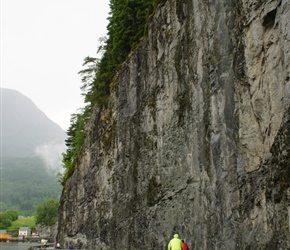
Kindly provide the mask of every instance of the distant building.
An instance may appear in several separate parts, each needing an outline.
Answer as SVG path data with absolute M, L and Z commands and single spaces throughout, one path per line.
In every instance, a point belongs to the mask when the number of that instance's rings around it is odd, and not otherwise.
M 0 238 L 1 240 L 6 239 L 10 239 L 11 237 L 12 236 L 8 235 L 6 230 L 0 230 Z
M 35 238 L 39 238 L 39 235 L 37 230 L 33 230 L 32 233 L 32 237 Z
M 24 236 L 31 235 L 31 229 L 28 227 L 20 227 L 19 230 L 19 236 Z

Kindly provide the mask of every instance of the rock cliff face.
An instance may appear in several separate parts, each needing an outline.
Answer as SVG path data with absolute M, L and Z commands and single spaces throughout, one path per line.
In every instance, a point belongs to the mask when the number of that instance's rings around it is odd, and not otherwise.
M 162 0 L 151 18 L 148 37 L 144 38 L 139 48 L 131 54 L 112 84 L 112 94 L 109 108 L 105 110 L 95 110 L 86 131 L 87 138 L 74 173 L 64 187 L 60 206 L 58 238 L 63 244 L 72 241 L 79 248 L 111 250 L 116 249 L 165 249 L 173 234 L 177 233 L 188 242 L 190 249 L 290 249 L 290 64 L 290 5 L 288 0 L 223 0 Z
M 40 237 L 43 238 L 47 237 L 55 239 L 57 232 L 57 227 L 58 227 L 57 223 L 51 226 L 45 226 L 41 224 L 37 224 L 36 227 L 36 229 Z

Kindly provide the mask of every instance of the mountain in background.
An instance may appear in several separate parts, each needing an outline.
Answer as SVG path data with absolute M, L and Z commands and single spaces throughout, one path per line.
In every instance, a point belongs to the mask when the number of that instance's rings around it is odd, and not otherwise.
M 2 143 L 2 157 L 8 156 L 19 157 L 31 157 L 37 155 L 37 148 L 47 145 L 56 145 L 63 144 L 66 137 L 66 133 L 61 127 L 51 120 L 27 97 L 15 90 L 1 88 L 1 98 L 2 114 L 0 128 L 2 132 L 0 135 L 0 139 Z
M 20 215 L 25 216 L 30 216 L 34 214 L 38 205 L 43 203 L 51 198 L 59 199 L 62 189 L 61 185 L 58 181 L 55 175 L 48 174 L 45 164 L 39 157 L 3 157 L 1 160 L 1 182 L 0 205 L 0 212 L 4 212 L 8 210 L 18 210 Z
M 15 90 L 1 88 L 1 120 L 0 127 L 1 131 L 0 135 L 1 145 L 1 181 L 0 204 L 0 212 L 17 209 L 20 215 L 28 216 L 33 215 L 38 205 L 51 198 L 59 199 L 62 188 L 56 177 L 58 172 L 62 172 L 62 154 L 65 150 L 65 142 L 66 134 L 61 127 L 48 118 L 31 100 L 22 94 Z

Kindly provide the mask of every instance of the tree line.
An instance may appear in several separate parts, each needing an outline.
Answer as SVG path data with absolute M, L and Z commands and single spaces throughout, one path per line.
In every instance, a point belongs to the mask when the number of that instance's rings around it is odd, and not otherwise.
M 0 230 L 5 229 L 12 225 L 12 222 L 18 219 L 18 211 L 16 210 L 8 210 L 5 212 L 0 213 Z
M 35 216 L 35 223 L 44 225 L 49 226 L 53 225 L 57 222 L 59 201 L 55 199 L 51 198 L 50 198 L 36 207 Z M 6 230 L 10 227 L 11 227 L 13 222 L 18 220 L 19 214 L 18 210 L 8 210 L 0 213 L 0 230 Z M 28 226 L 26 225 L 21 225 L 24 226 Z
M 110 85 L 116 73 L 131 51 L 138 46 L 140 39 L 146 35 L 148 30 L 148 18 L 153 12 L 159 1 L 160 0 L 126 0 L 122 1 L 114 0 L 110 0 L 110 11 L 108 19 L 107 36 L 100 39 L 101 43 L 97 52 L 102 54 L 101 58 L 89 57 L 85 57 L 83 65 L 84 69 L 79 72 L 81 78 L 82 84 L 81 88 L 85 103 L 85 107 L 81 109 L 76 113 L 71 116 L 70 126 L 67 132 L 67 136 L 66 143 L 67 149 L 63 156 L 63 166 L 65 171 L 60 180 L 63 185 L 73 172 L 79 153 L 84 141 L 84 128 L 87 123 L 93 107 L 97 106 L 103 108 L 107 107 L 108 99 L 110 92 Z

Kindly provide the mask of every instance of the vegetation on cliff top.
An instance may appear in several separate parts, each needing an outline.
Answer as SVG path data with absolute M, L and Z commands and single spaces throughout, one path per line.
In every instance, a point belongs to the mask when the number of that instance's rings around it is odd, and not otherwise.
M 82 66 L 87 67 L 79 72 L 83 84 L 81 88 L 86 106 L 77 113 L 72 115 L 71 124 L 67 132 L 68 137 L 66 141 L 67 151 L 63 155 L 63 164 L 65 172 L 60 181 L 63 185 L 73 172 L 77 159 L 79 153 L 84 141 L 84 128 L 94 106 L 105 107 L 108 101 L 108 97 L 110 93 L 110 84 L 120 66 L 126 59 L 131 50 L 135 48 L 139 43 L 140 39 L 147 34 L 148 18 L 152 13 L 159 0 L 128 0 L 122 1 L 114 0 L 110 0 L 110 7 L 111 11 L 108 19 L 109 21 L 107 28 L 108 33 L 106 38 L 101 38 L 102 45 L 99 48 L 98 52 L 102 52 L 102 58 L 98 59 L 93 57 L 86 57 Z

